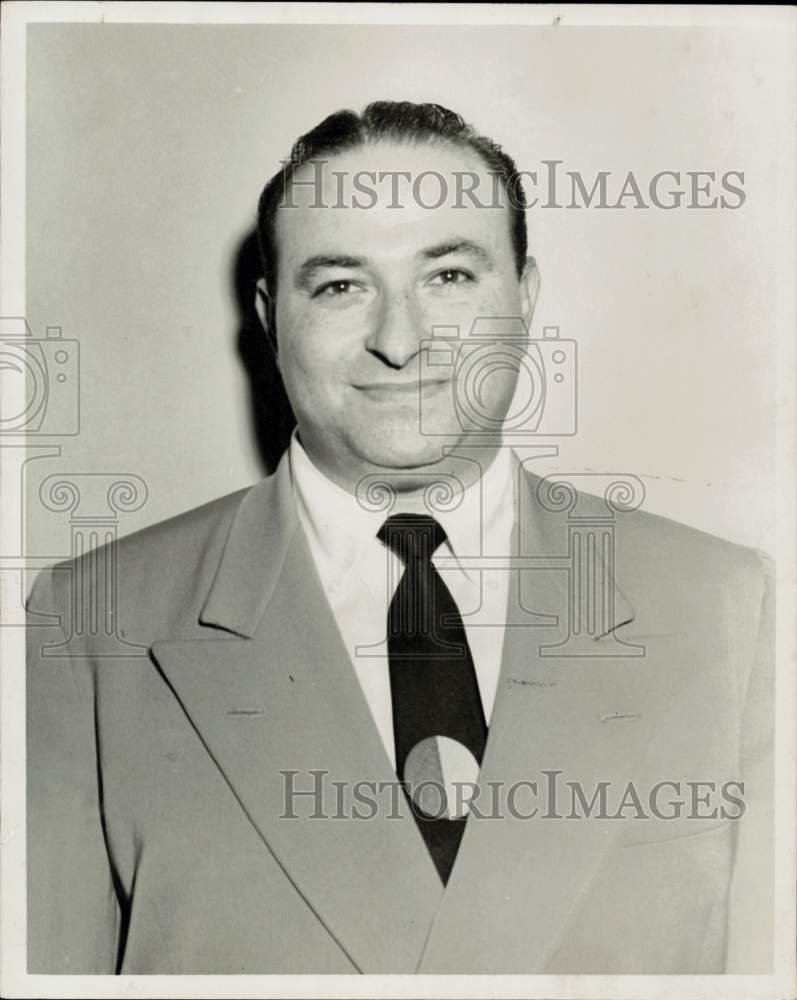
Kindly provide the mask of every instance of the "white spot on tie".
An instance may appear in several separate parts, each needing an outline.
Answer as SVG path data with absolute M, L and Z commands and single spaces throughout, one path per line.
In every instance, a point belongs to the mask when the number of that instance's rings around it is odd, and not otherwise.
M 457 740 L 444 736 L 435 736 L 422 739 L 408 754 L 404 767 L 404 779 L 408 786 L 408 791 L 417 809 L 429 817 L 456 819 L 467 815 L 472 794 L 471 786 L 478 780 L 479 764 L 469 749 Z

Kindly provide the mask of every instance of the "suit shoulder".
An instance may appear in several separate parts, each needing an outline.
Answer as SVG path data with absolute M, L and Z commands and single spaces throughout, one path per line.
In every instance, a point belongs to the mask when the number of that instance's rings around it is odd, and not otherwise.
M 621 541 L 670 564 L 675 563 L 696 573 L 724 574 L 727 583 L 734 579 L 744 582 L 760 581 L 771 567 L 771 560 L 764 552 L 658 514 L 641 510 L 618 515 L 618 531 Z
M 245 495 L 253 488 L 250 486 L 219 497 L 200 505 L 177 514 L 131 533 L 118 540 L 117 545 L 121 551 L 140 549 L 159 551 L 165 546 L 168 550 L 175 546 L 191 545 L 192 541 L 206 536 L 229 525 Z
M 581 517 L 613 523 L 617 546 L 624 560 L 654 563 L 662 573 L 669 567 L 689 570 L 689 575 L 706 573 L 721 574 L 749 582 L 759 581 L 773 572 L 772 560 L 765 552 L 746 546 L 629 503 L 629 496 L 619 484 L 614 492 L 607 492 L 610 499 L 582 490 L 572 490 L 573 499 L 568 508 Z M 544 492 L 546 482 L 554 484 L 567 478 L 554 475 L 545 480 L 532 475 L 538 497 Z
M 691 553 L 698 558 L 714 558 L 726 561 L 732 564 L 753 565 L 759 562 L 757 550 L 660 514 L 640 509 L 634 511 L 619 513 L 616 517 L 621 528 L 640 541 L 645 540 L 656 546 L 666 545 L 674 546 L 679 553 Z
M 608 488 L 604 496 L 573 489 L 571 485 L 552 495 L 557 479 L 567 482 L 566 477 L 553 476 L 535 483 L 536 494 L 543 507 L 557 507 L 561 521 L 559 532 L 560 544 L 569 545 L 570 530 L 580 522 L 586 532 L 601 533 L 603 529 L 611 532 L 612 571 L 619 589 L 641 617 L 663 629 L 677 630 L 696 615 L 724 630 L 731 629 L 738 649 L 759 633 L 762 617 L 775 591 L 774 565 L 768 554 L 636 506 L 645 495 L 630 497 L 630 491 Z
M 156 582 L 161 568 L 165 570 L 178 564 L 184 572 L 194 570 L 220 550 L 224 543 L 229 527 L 242 500 L 253 487 L 245 487 L 137 530 L 118 539 L 113 539 L 83 554 L 63 559 L 37 576 L 28 604 L 36 607 L 36 595 L 50 584 L 54 591 L 87 560 L 104 559 L 111 551 L 119 574 L 128 578 L 138 578 Z

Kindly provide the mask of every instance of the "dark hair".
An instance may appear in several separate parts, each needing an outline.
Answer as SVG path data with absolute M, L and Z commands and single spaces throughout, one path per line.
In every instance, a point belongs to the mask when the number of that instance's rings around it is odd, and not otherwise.
M 448 143 L 475 151 L 492 172 L 500 176 L 509 197 L 508 202 L 511 213 L 511 235 L 518 276 L 522 275 L 527 251 L 527 233 L 525 217 L 526 200 L 513 159 L 495 142 L 481 135 L 458 114 L 438 104 L 382 101 L 369 103 L 360 116 L 351 110 L 336 111 L 294 142 L 289 161 L 267 183 L 259 199 L 257 229 L 259 247 L 266 285 L 271 297 L 275 295 L 278 259 L 275 236 L 276 213 L 283 195 L 295 172 L 303 165 L 318 158 L 362 146 L 368 142 L 385 139 L 409 142 Z

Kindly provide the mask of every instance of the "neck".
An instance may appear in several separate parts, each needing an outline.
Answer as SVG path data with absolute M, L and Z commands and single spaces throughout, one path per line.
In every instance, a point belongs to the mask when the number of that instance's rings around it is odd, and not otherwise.
M 355 469 L 343 470 L 306 446 L 300 437 L 300 442 L 316 468 L 340 488 L 357 496 L 380 490 L 395 492 L 404 506 L 422 508 L 430 490 L 456 493 L 468 489 L 480 480 L 495 461 L 501 446 L 494 442 L 483 445 L 453 446 L 438 463 L 412 468 L 386 467 L 364 463 Z

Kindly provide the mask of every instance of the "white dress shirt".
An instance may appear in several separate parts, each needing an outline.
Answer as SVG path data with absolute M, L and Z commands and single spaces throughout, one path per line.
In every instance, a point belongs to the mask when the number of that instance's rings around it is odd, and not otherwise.
M 388 755 L 395 768 L 392 710 L 386 632 L 388 607 L 404 570 L 401 560 L 376 537 L 380 527 L 390 514 L 424 509 L 398 500 L 394 509 L 375 509 L 380 505 L 363 502 L 325 477 L 308 457 L 294 431 L 289 452 L 291 475 L 298 516 L 339 630 Z M 439 509 L 427 509 L 444 528 L 448 541 L 439 547 L 432 560 L 459 607 L 473 659 L 485 716 L 489 724 L 497 688 L 505 632 L 509 574 L 505 571 L 460 566 L 458 559 L 482 556 L 509 557 L 514 516 L 513 462 L 509 448 L 503 447 L 481 478 Z

